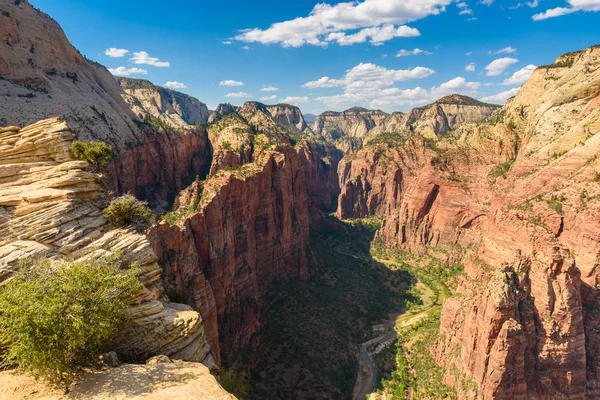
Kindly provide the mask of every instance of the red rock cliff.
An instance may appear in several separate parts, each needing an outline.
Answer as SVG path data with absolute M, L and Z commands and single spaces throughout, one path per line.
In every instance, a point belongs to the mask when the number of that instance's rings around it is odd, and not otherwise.
M 291 146 L 261 155 L 255 162 L 235 171 L 219 172 L 202 184 L 202 189 L 194 185 L 179 198 L 179 222 L 175 224 L 163 223 L 151 229 L 149 238 L 165 271 L 165 283 L 186 295 L 200 311 L 206 326 L 207 337 L 214 351 L 221 349 L 221 355 L 234 357 L 236 351 L 250 344 L 254 334 L 259 329 L 262 298 L 271 282 L 277 279 L 305 279 L 310 274 L 307 254 L 309 250 L 309 220 L 305 180 L 299 158 Z

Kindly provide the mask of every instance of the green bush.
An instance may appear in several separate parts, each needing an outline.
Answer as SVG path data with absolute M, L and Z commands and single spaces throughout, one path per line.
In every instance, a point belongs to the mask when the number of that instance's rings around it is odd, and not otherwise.
M 138 294 L 141 289 L 135 266 L 122 272 L 119 255 L 102 258 L 91 258 L 84 261 L 66 261 L 53 266 L 48 259 L 21 261 L 20 271 L 0 289 L 0 343 L 8 343 L 8 350 L 0 356 L 0 367 L 16 366 L 54 384 L 64 385 L 67 389 L 84 367 L 97 360 L 99 355 L 106 350 L 114 334 L 122 323 L 122 310 L 126 307 L 128 300 Z
M 72 143 L 71 151 L 74 157 L 79 160 L 88 162 L 93 168 L 93 172 L 100 172 L 106 165 L 112 156 L 112 147 L 100 141 L 85 142 L 81 141 L 76 141 Z
M 232 370 L 221 369 L 221 384 L 225 390 L 239 398 L 245 398 L 247 395 L 247 391 L 245 381 L 246 375 L 243 371 L 237 374 Z
M 103 211 L 104 216 L 112 223 L 119 226 L 134 225 L 139 228 L 143 228 L 152 221 L 152 214 L 147 203 L 139 200 L 129 194 L 127 194 L 111 201 L 107 208 L 106 207 Z

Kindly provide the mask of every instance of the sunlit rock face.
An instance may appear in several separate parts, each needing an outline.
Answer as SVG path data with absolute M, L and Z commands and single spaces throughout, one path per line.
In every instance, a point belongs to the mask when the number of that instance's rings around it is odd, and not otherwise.
M 120 332 L 114 346 L 124 360 L 140 361 L 157 354 L 167 354 L 173 358 L 204 363 L 208 368 L 216 368 L 204 330 L 203 318 L 189 306 L 169 302 L 160 283 L 162 269 L 157 263 L 157 258 L 145 237 L 131 228 L 113 228 L 102 214 L 102 206 L 106 204 L 101 176 L 90 172 L 87 163 L 73 159 L 70 152 L 74 135 L 65 122 L 55 118 L 39 122 L 21 129 L 17 127 L 0 128 L 0 282 L 9 278 L 21 259 L 45 257 L 58 261 L 64 258 L 83 259 L 105 256 L 120 251 L 125 262 L 139 264 L 140 280 L 144 288 L 137 298 L 131 300 L 129 307 L 124 312 L 130 322 Z

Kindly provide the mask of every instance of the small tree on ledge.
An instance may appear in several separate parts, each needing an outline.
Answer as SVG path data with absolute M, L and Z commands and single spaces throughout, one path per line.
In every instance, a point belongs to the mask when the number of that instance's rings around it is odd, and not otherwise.
M 93 167 L 93 172 L 98 173 L 105 167 L 112 156 L 112 147 L 103 142 L 99 141 L 86 142 L 80 141 L 76 141 L 72 143 L 71 152 L 76 159 L 87 162 Z

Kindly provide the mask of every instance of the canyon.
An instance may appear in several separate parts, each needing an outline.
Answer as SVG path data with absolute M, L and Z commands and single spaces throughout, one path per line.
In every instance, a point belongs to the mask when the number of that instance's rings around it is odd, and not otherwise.
M 419 270 L 440 264 L 464 267 L 440 297 L 434 342 L 427 351 L 443 372 L 441 380 L 458 399 L 590 399 L 599 398 L 600 261 L 600 50 L 598 46 L 559 57 L 554 64 L 537 68 L 518 94 L 502 107 L 455 94 L 402 114 L 354 107 L 343 112 L 324 112 L 310 125 L 298 107 L 247 102 L 240 107 L 222 103 L 212 111 L 196 98 L 137 79 L 114 78 L 106 68 L 82 56 L 69 42 L 58 23 L 25 2 L 0 1 L 0 275 L 0 282 L 9 279 L 19 259 L 42 256 L 57 260 L 67 257 L 78 259 L 121 251 L 129 261 L 141 264 L 143 291 L 125 311 L 133 324 L 120 332 L 113 348 L 125 362 L 141 362 L 158 355 L 203 365 L 200 378 L 218 398 L 229 398 L 208 371 L 218 376 L 220 367 L 248 372 L 249 398 L 347 398 L 356 378 L 356 351 L 369 337 L 371 326 L 407 309 L 412 287 L 425 282 Z M 111 195 L 131 193 L 148 202 L 160 219 L 142 234 L 133 229 L 112 227 L 101 213 Z M 113 157 L 104 176 L 93 173 L 85 162 L 74 159 L 69 149 L 75 137 L 80 140 L 100 139 L 113 147 Z M 397 251 L 411 267 L 406 271 L 382 255 Z M 400 339 L 397 347 L 409 355 L 414 341 Z M 178 361 L 167 368 L 194 368 Z M 384 383 L 380 397 L 393 396 Z M 143 375 L 141 367 L 126 365 Z

